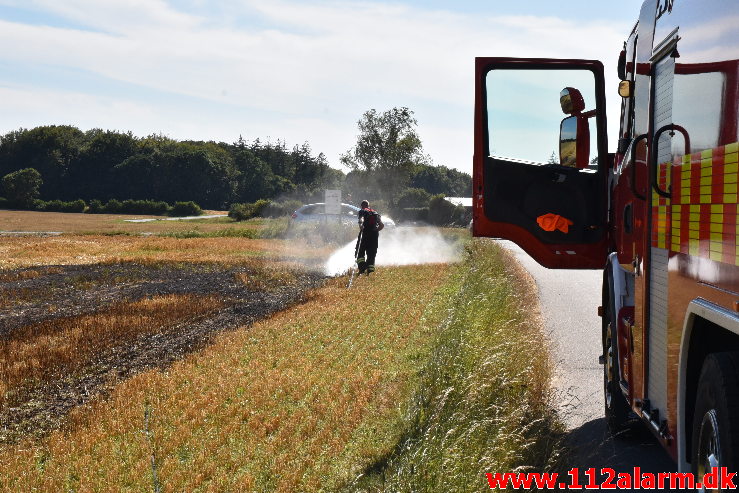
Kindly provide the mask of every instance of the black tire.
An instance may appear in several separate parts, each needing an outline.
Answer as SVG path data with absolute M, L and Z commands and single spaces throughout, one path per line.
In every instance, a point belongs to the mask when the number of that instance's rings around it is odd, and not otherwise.
M 608 282 L 607 296 L 602 305 L 608 309 L 603 316 L 603 354 L 604 358 L 603 373 L 604 402 L 605 416 L 608 428 L 612 434 L 616 434 L 626 429 L 631 416 L 631 409 L 620 387 L 620 377 L 618 365 L 618 347 L 616 343 L 617 316 L 615 310 L 612 284 L 609 275 Z
M 731 472 L 737 472 L 739 453 L 739 352 L 710 353 L 705 359 L 698 382 L 695 410 L 692 426 L 691 466 L 697 482 L 714 466 L 725 467 Z

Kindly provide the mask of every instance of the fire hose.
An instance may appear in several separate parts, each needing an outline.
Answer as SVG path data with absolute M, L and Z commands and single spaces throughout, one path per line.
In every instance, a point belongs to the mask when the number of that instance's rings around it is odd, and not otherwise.
M 357 262 L 362 236 L 363 229 L 360 229 L 355 248 L 354 261 L 352 268 L 352 271 L 350 277 L 349 283 L 347 289 L 351 288 L 354 278 L 356 272 L 358 267 Z

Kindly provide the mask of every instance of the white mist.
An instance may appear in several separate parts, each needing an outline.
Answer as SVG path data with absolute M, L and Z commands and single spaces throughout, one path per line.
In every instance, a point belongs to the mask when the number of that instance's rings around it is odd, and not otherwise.
M 393 229 L 387 228 L 380 233 L 376 262 L 376 266 L 402 265 L 410 265 L 432 263 L 445 263 L 457 261 L 460 257 L 460 248 L 459 243 L 446 241 L 437 229 L 428 227 L 402 227 Z M 325 275 L 333 276 L 345 273 L 353 266 L 356 242 L 355 240 L 334 252 L 325 264 Z

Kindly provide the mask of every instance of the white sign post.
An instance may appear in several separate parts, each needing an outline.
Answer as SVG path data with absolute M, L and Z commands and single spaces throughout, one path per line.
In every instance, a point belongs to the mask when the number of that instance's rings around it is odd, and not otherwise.
M 328 188 L 325 192 L 325 214 L 337 215 L 341 215 L 341 190 L 328 190 Z

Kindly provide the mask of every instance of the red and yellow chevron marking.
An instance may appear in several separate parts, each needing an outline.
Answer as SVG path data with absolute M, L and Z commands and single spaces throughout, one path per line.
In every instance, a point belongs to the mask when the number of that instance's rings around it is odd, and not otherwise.
M 737 197 L 739 142 L 728 145 L 684 156 L 671 163 L 664 163 L 659 166 L 658 180 L 663 190 L 672 183 L 672 198 L 667 199 L 652 191 L 652 247 L 667 248 L 673 252 L 694 255 L 739 266 L 738 230 Z

